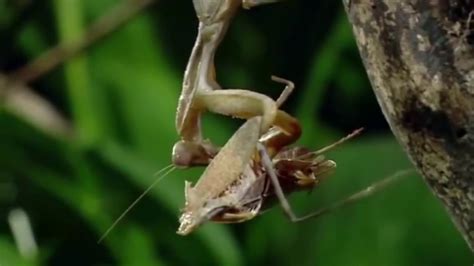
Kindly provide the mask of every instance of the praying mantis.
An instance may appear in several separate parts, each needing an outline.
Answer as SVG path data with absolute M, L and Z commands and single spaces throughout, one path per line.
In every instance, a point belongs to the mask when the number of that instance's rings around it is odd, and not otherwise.
M 269 143 L 268 152 L 273 155 L 280 149 L 290 144 L 299 138 L 301 131 L 298 121 L 284 111 L 279 110 L 279 105 L 284 102 L 295 86 L 288 80 L 273 76 L 272 80 L 284 84 L 285 88 L 279 98 L 275 101 L 268 96 L 247 90 L 239 89 L 228 89 L 222 90 L 216 79 L 214 59 L 217 48 L 224 37 L 232 19 L 240 6 L 248 9 L 253 7 L 279 1 L 277 0 L 192 0 L 199 21 L 198 34 L 185 70 L 181 93 L 178 103 L 175 122 L 177 131 L 181 139 L 173 145 L 172 156 L 172 164 L 177 167 L 189 167 L 210 164 L 200 180 L 193 189 L 190 183 L 186 183 L 186 197 L 196 203 L 204 203 L 208 200 L 215 197 L 235 181 L 240 175 L 244 166 L 248 164 L 258 140 L 263 132 L 267 132 L 264 142 Z M 228 147 L 233 141 L 228 141 L 227 148 L 222 151 L 211 142 L 203 138 L 201 128 L 201 115 L 205 110 L 229 116 L 258 121 L 258 127 L 242 130 L 249 134 L 249 139 L 239 137 L 235 147 Z M 127 209 L 104 234 L 99 241 L 103 239 L 125 214 L 151 189 L 152 185 L 135 201 Z M 238 160 L 227 165 L 216 165 L 220 160 L 211 160 L 216 156 L 221 157 L 233 158 Z M 268 129 L 273 125 L 277 126 L 278 130 Z
M 179 99 L 176 117 L 176 127 L 181 139 L 173 146 L 172 161 L 175 166 L 187 167 L 199 165 L 209 165 L 202 176 L 212 176 L 216 178 L 201 178 L 194 188 L 191 188 L 190 183 L 186 183 L 186 194 L 197 206 L 211 198 L 215 197 L 239 177 L 242 170 L 249 162 L 259 137 L 274 124 L 280 130 L 270 130 L 266 140 L 274 151 L 268 151 L 272 154 L 299 138 L 301 131 L 298 121 L 287 113 L 278 109 L 279 102 L 283 102 L 294 88 L 293 83 L 282 78 L 272 77 L 274 81 L 282 83 L 286 86 L 280 98 L 276 101 L 267 96 L 247 90 L 237 89 L 228 89 L 222 90 L 216 79 L 214 61 L 215 53 L 240 5 L 247 8 L 269 3 L 275 1 L 263 0 L 225 0 L 221 1 L 195 0 L 193 2 L 199 21 L 198 35 L 185 71 L 181 95 Z M 258 121 L 259 127 L 244 132 L 249 133 L 247 141 L 237 141 L 238 145 L 220 152 L 218 147 L 208 140 L 203 140 L 200 123 L 201 114 L 206 110 L 217 113 L 245 119 L 256 117 L 262 117 Z M 225 157 L 236 159 L 231 163 L 217 165 L 210 160 L 216 156 Z M 223 174 L 221 169 L 226 169 Z
M 248 220 L 257 215 L 269 195 L 277 195 L 292 220 L 297 220 L 284 196 L 284 192 L 280 186 L 277 173 L 283 171 L 288 173 L 280 175 L 281 181 L 286 181 L 287 193 L 298 189 L 315 187 L 319 176 L 335 167 L 335 163 L 320 156 L 313 157 L 308 151 L 302 159 L 291 153 L 278 153 L 284 148 L 298 139 L 302 131 L 297 120 L 278 108 L 294 89 L 294 83 L 281 78 L 272 76 L 272 80 L 286 85 L 284 91 L 276 101 L 264 95 L 247 90 L 231 89 L 222 90 L 216 80 L 214 61 L 215 53 L 227 30 L 231 20 L 241 4 L 247 8 L 275 1 L 261 1 L 231 0 L 217 1 L 195 0 L 193 2 L 200 23 L 198 35 L 186 68 L 183 85 L 176 116 L 176 127 L 181 139 L 173 146 L 172 161 L 175 166 L 187 167 L 199 165 L 208 165 L 204 173 L 193 188 L 190 182 L 185 183 L 186 206 L 180 220 L 181 224 L 177 234 L 187 235 L 205 221 L 211 219 L 224 222 L 236 222 Z M 212 142 L 203 139 L 200 124 L 200 117 L 205 110 L 248 120 L 230 139 L 221 151 Z M 273 190 L 268 184 L 273 183 Z M 272 162 L 274 156 L 276 161 Z

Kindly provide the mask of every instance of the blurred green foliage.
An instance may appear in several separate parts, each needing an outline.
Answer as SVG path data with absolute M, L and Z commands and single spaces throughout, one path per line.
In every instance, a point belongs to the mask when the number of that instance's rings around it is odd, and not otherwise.
M 367 200 L 319 219 L 297 224 L 289 223 L 278 207 L 247 223 L 232 225 L 207 224 L 187 238 L 175 235 L 179 210 L 183 205 L 183 180 L 196 180 L 202 169 L 175 171 L 158 185 L 115 229 L 101 245 L 96 243 L 100 236 L 135 198 L 154 181 L 154 172 L 169 164 L 171 147 L 178 138 L 174 126 L 174 114 L 181 87 L 182 74 L 196 34 L 197 23 L 191 1 L 176 1 L 160 1 L 117 31 L 57 70 L 32 83 L 33 88 L 52 103 L 74 122 L 77 137 L 73 141 L 57 139 L 41 132 L 5 109 L 0 112 L 0 265 L 331 265 L 469 265 L 472 261 L 471 254 L 440 204 L 432 195 L 419 177 L 413 176 Z M 358 127 L 367 127 L 366 133 L 329 154 L 339 164 L 337 172 L 311 194 L 301 193 L 290 198 L 299 214 L 326 205 L 354 191 L 410 165 L 385 123 L 370 88 L 340 1 L 296 0 L 240 12 L 218 53 L 218 78 L 225 87 L 250 88 L 275 97 L 282 89 L 268 79 L 272 73 L 294 80 L 298 87 L 285 109 L 301 120 L 305 132 L 299 144 L 317 149 Z M 16 69 L 57 43 L 72 41 L 78 38 L 90 24 L 119 2 L 115 0 L 7 1 L 0 1 L 0 66 L 5 73 Z M 6 221 L 10 209 L 23 208 L 30 217 L 40 253 L 35 259 L 24 259 L 18 252 Z M 222 145 L 240 122 L 210 114 L 205 120 L 205 135 Z

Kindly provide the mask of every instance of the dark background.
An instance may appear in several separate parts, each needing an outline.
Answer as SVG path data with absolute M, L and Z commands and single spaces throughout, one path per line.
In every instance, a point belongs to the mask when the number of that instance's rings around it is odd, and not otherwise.
M 277 207 L 249 222 L 232 225 L 207 224 L 188 237 L 175 235 L 179 210 L 183 205 L 184 179 L 196 181 L 203 169 L 174 171 L 134 208 L 101 244 L 96 244 L 99 237 L 139 194 L 153 182 L 155 172 L 170 163 L 171 147 L 178 138 L 174 126 L 174 115 L 184 69 L 196 36 L 197 22 L 191 0 L 162 1 L 148 8 L 129 23 L 57 69 L 29 84 L 34 90 L 49 101 L 74 123 L 76 138 L 69 140 L 54 137 L 36 128 L 6 108 L 0 108 L 0 265 L 271 265 L 421 265 L 471 265 L 472 256 L 443 209 L 418 176 L 414 175 L 364 201 L 321 218 L 292 225 Z M 301 120 L 304 132 L 298 144 L 316 149 L 332 142 L 359 127 L 366 127 L 364 134 L 326 155 L 338 163 L 338 171 L 311 193 L 297 193 L 290 199 L 298 214 L 302 214 L 326 205 L 397 171 L 411 166 L 389 130 L 367 80 L 341 1 L 294 0 L 239 12 L 217 55 L 217 78 L 223 87 L 246 88 L 277 97 L 283 87 L 270 81 L 270 75 L 276 74 L 294 81 L 297 87 L 284 109 Z M 0 70 L 5 73 L 12 72 L 58 43 L 80 35 L 88 26 L 120 1 L 110 0 L 4 1 L 0 2 Z M 7 219 L 12 210 L 18 207 L 28 214 L 39 250 L 30 260 L 18 253 Z M 205 135 L 222 145 L 242 121 L 210 114 L 205 119 Z

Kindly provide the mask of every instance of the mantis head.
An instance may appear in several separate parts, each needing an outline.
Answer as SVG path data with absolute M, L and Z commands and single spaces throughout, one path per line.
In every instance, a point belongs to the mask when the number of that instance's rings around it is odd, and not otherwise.
M 176 233 L 182 235 L 187 235 L 193 231 L 203 223 L 211 219 L 215 215 L 222 210 L 225 204 L 223 202 L 215 200 L 199 201 L 197 197 L 193 194 L 193 190 L 190 182 L 186 181 L 185 184 L 185 191 L 186 205 L 184 211 L 179 220 L 180 225 Z

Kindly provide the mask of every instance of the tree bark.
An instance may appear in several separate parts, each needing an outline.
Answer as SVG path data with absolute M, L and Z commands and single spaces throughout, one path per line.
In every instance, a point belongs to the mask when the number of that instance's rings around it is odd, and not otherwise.
M 359 50 L 372 86 L 384 114 L 393 132 L 433 192 L 443 203 L 452 219 L 473 252 L 474 250 L 474 0 L 344 0 L 344 4 L 352 26 Z

